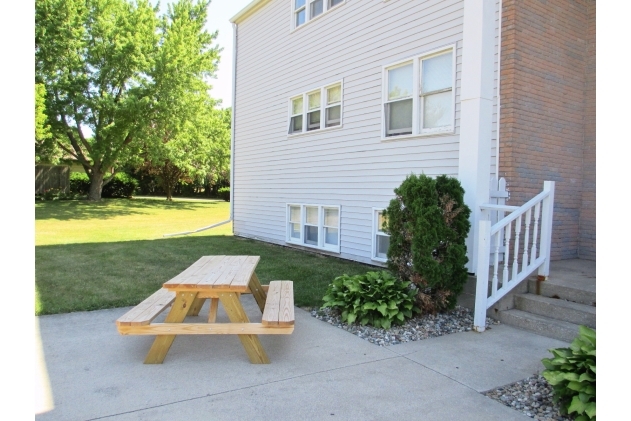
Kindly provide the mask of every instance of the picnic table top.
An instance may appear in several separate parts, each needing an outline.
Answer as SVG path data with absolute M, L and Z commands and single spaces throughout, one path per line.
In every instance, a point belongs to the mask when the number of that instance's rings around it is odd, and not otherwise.
M 217 256 L 204 256 L 197 260 L 195 263 L 163 285 L 164 288 L 175 291 L 182 290 L 205 290 L 209 289 L 222 290 L 234 292 L 247 292 L 249 283 L 261 256 L 231 256 L 219 255 Z

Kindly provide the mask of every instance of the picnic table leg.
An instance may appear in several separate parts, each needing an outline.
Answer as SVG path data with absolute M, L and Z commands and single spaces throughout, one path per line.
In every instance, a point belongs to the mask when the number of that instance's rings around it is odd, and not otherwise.
M 184 320 L 195 300 L 197 293 L 195 292 L 178 292 L 174 303 L 169 313 L 165 319 L 165 323 L 180 323 Z M 175 338 L 175 335 L 157 335 L 151 348 L 144 362 L 146 364 L 161 364 L 166 356 Z
M 210 307 L 208 318 L 208 323 L 215 323 L 216 321 L 217 312 L 218 308 L 219 300 L 218 298 L 211 298 L 211 302 Z
M 265 305 L 267 297 L 267 293 L 263 289 L 257 276 L 254 272 L 253 272 L 249 282 L 249 287 L 262 313 L 264 312 Z
M 187 315 L 188 316 L 198 316 L 200 311 L 206 300 L 206 298 L 196 298 L 191 306 Z
M 236 323 L 249 323 L 249 320 L 240 302 L 238 294 L 234 293 L 221 293 L 219 298 L 231 322 Z M 270 363 L 269 359 L 264 350 L 257 335 L 238 335 L 238 336 L 252 364 L 268 364 Z

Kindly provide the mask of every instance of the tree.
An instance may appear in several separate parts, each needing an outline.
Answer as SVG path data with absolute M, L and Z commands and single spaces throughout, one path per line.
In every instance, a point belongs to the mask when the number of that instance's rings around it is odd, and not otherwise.
M 35 162 L 56 163 L 59 157 L 59 151 L 52 139 L 51 129 L 48 123 L 45 111 L 45 88 L 43 84 L 35 84 Z
M 46 112 L 54 141 L 67 154 L 80 162 L 90 179 L 89 200 L 100 200 L 102 187 L 110 181 L 117 170 L 127 163 L 140 163 L 142 148 L 155 138 L 145 138 L 148 125 L 155 121 L 155 115 L 182 91 L 174 90 L 167 95 L 169 83 L 181 77 L 189 82 L 176 86 L 185 92 L 195 89 L 210 89 L 209 85 L 199 82 L 213 75 L 219 58 L 219 49 L 211 45 L 216 35 L 203 30 L 209 0 L 200 0 L 195 4 L 190 0 L 181 0 L 172 8 L 189 12 L 188 17 L 178 19 L 179 31 L 169 31 L 173 18 L 168 16 L 158 17 L 158 8 L 153 8 L 148 0 L 138 0 L 133 3 L 129 0 L 36 0 L 36 82 L 44 84 L 46 91 Z M 192 44 L 172 42 L 172 38 L 184 34 L 198 41 Z
M 216 56 L 211 54 L 203 55 L 199 54 L 215 35 L 202 33 L 207 9 L 204 4 L 193 5 L 189 2 L 181 2 L 169 7 L 160 24 L 161 33 L 166 34 L 157 55 L 151 77 L 155 82 L 155 101 L 150 123 L 144 136 L 146 140 L 145 150 L 146 164 L 154 174 L 158 175 L 168 200 L 172 200 L 173 191 L 178 182 L 184 178 L 199 180 L 205 178 L 213 163 L 225 156 L 226 139 L 229 143 L 229 126 L 225 126 L 222 111 L 215 109 L 216 103 L 208 94 L 209 86 L 202 77 L 206 69 L 215 66 Z
M 456 305 L 456 300 L 468 278 L 468 274 L 465 266 L 467 262 L 465 240 L 470 228 L 469 216 L 471 211 L 464 202 L 464 190 L 457 179 L 443 175 L 434 179 L 423 174 L 419 176 L 412 174 L 394 191 L 396 196 L 384 212 L 387 222 L 383 229 L 390 235 L 390 244 L 387 255 L 388 259 L 388 268 L 402 280 L 412 282 L 417 288 L 417 303 L 422 312 L 431 313 L 451 308 Z

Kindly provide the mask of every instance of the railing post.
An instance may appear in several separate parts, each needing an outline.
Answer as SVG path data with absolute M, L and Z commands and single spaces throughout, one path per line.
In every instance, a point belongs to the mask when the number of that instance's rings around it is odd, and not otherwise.
M 538 275 L 545 278 L 549 277 L 551 248 L 553 215 L 555 181 L 544 181 L 544 190 L 549 192 L 548 196 L 543 201 L 542 206 L 541 227 L 540 250 L 540 256 L 545 256 L 545 261 L 539 268 Z
M 485 331 L 486 319 L 489 269 L 489 265 L 491 242 L 491 221 L 482 219 L 479 223 L 478 253 L 477 260 L 476 285 L 475 307 L 474 314 L 474 331 L 481 332 Z

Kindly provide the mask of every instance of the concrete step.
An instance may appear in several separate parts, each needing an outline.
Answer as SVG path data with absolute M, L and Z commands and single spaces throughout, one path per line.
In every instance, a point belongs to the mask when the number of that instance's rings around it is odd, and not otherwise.
M 531 313 L 516 309 L 507 310 L 499 311 L 497 315 L 500 322 L 510 326 L 525 329 L 540 335 L 564 341 L 569 343 L 579 334 L 579 325 L 565 321 Z
M 515 295 L 515 308 L 520 310 L 538 315 L 569 322 L 579 325 L 585 325 L 592 328 L 596 328 L 596 307 L 591 306 L 561 299 L 556 299 L 528 293 L 526 294 L 519 294 Z
M 564 285 L 556 283 L 553 281 L 549 282 L 547 281 L 537 282 L 535 278 L 531 278 L 528 282 L 528 292 L 538 295 L 570 301 L 595 307 L 596 303 L 596 295 L 595 291 L 588 290 L 584 288 L 579 288 L 569 285 Z

